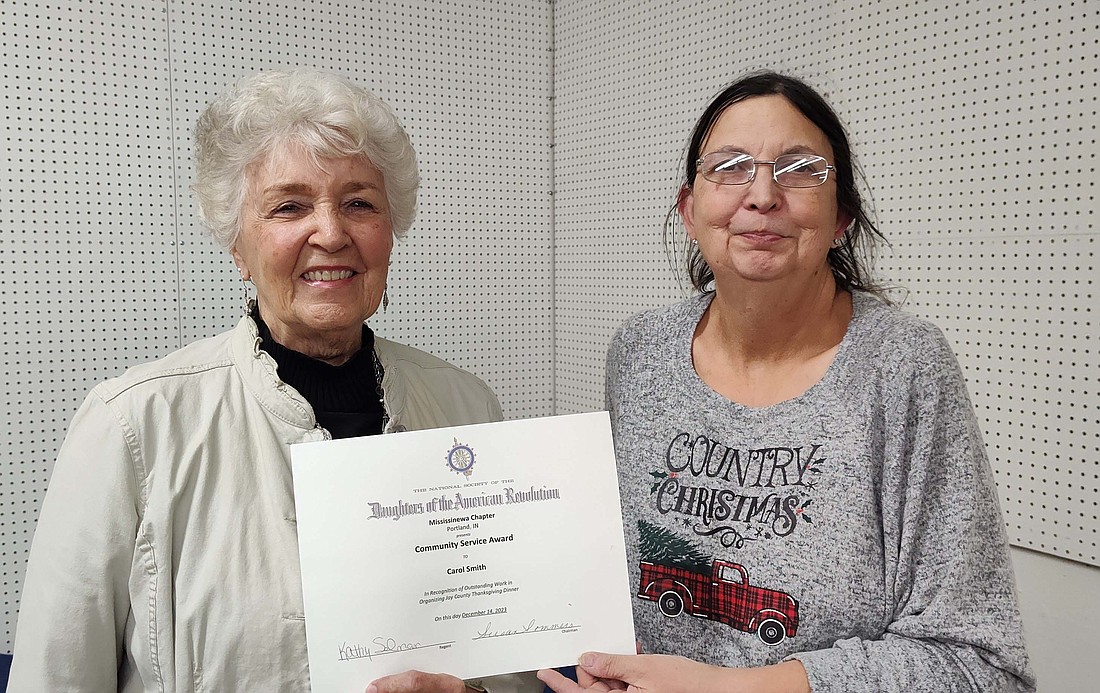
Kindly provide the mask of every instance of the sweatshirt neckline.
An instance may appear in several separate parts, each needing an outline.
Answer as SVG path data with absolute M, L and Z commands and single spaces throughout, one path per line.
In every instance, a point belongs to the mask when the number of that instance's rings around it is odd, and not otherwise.
M 768 414 L 793 406 L 797 406 L 815 397 L 817 392 L 833 385 L 847 364 L 856 329 L 867 311 L 867 301 L 877 300 L 861 291 L 852 291 L 852 316 L 847 326 L 836 354 L 820 379 L 797 396 L 764 407 L 751 407 L 726 397 L 709 386 L 699 375 L 694 366 L 692 347 L 694 335 L 699 322 L 714 298 L 713 292 L 698 296 L 681 325 L 683 330 L 679 336 L 679 355 L 685 376 L 692 386 L 705 393 L 707 397 L 718 400 L 737 410 L 752 414 Z

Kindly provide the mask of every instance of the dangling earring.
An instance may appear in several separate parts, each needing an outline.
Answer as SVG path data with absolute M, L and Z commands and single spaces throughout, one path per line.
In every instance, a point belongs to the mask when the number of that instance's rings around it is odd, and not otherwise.
M 384 288 L 382 300 L 382 305 L 384 313 L 388 311 L 389 300 L 388 295 L 388 286 Z
M 844 243 L 845 235 L 837 236 L 832 243 L 833 248 L 838 248 L 842 247 Z
M 240 276 L 242 282 L 244 302 L 244 315 L 251 315 L 252 309 L 252 300 L 249 295 L 248 288 L 248 281 L 245 277 L 244 269 L 238 268 Z

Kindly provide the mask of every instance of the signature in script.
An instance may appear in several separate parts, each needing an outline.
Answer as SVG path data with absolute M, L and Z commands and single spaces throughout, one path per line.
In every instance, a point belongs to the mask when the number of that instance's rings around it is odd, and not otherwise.
M 400 642 L 394 638 L 380 636 L 374 638 L 371 646 L 365 646 L 361 644 L 349 644 L 345 642 L 339 646 L 339 661 L 348 661 L 365 658 L 372 660 L 375 656 L 379 656 L 428 647 L 446 647 L 453 643 L 434 643 L 426 646 L 419 642 Z
M 492 622 L 488 622 L 483 629 L 479 631 L 473 640 L 498 637 L 504 637 L 554 631 L 567 632 L 575 632 L 581 625 L 570 622 L 559 622 L 542 624 L 532 619 L 525 624 L 518 627 L 494 630 Z

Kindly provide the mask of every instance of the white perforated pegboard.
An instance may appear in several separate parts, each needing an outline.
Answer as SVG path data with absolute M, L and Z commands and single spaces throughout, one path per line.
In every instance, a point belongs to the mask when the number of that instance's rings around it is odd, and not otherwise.
M 6 280 L 0 288 L 6 433 L 2 455 L 0 585 L 5 624 L 2 651 L 10 652 L 27 549 L 56 452 L 76 407 L 94 383 L 235 324 L 242 310 L 244 292 L 227 254 L 199 232 L 191 196 L 191 129 L 203 105 L 235 79 L 261 69 L 308 66 L 340 72 L 375 91 L 397 111 L 419 154 L 423 184 L 417 222 L 394 251 L 389 311 L 370 320 L 378 334 L 429 350 L 483 377 L 495 389 L 509 417 L 545 415 L 552 412 L 551 6 L 548 0 L 425 0 L 395 4 L 384 0 L 236 1 L 5 0 L 0 6 L 4 130 L 0 238 Z
M 0 296 L 4 372 L 2 402 L 6 427 L 0 464 L 4 471 L 0 494 L 0 593 L 4 615 L 4 652 L 10 650 L 25 558 L 54 457 L 73 412 L 91 386 L 130 364 L 162 356 L 179 345 L 171 156 L 170 100 L 163 6 L 139 2 L 89 3 L 5 2 L 0 7 L 3 121 L 2 203 L 0 207 L 0 252 L 5 274 Z
M 1100 479 L 1097 366 L 1098 321 L 1096 198 L 1100 3 L 1011 1 L 787 0 L 721 3 L 662 0 L 617 4 L 559 0 L 555 11 L 555 123 L 557 403 L 559 414 L 603 408 L 603 358 L 611 335 L 625 317 L 641 309 L 673 302 L 684 295 L 667 268 L 661 237 L 664 216 L 674 199 L 684 144 L 695 120 L 715 93 L 746 70 L 767 67 L 799 76 L 823 91 L 847 122 L 891 248 L 880 257 L 880 275 L 909 290 L 906 308 L 942 326 L 962 361 L 990 454 L 1011 540 L 1020 545 L 1098 566 Z
M 1100 388 L 1097 380 L 1100 298 L 1096 287 L 1098 231 L 1095 225 L 1100 47 L 1100 5 L 1088 2 L 1016 2 L 932 3 L 843 2 L 835 5 L 836 21 L 850 26 L 854 49 L 847 60 L 860 79 L 839 73 L 834 98 L 843 108 L 856 138 L 884 229 L 895 245 L 879 262 L 884 275 L 910 291 L 907 308 L 943 327 L 963 365 L 993 465 L 1010 538 L 1019 545 L 1100 566 L 1097 530 L 1100 526 Z

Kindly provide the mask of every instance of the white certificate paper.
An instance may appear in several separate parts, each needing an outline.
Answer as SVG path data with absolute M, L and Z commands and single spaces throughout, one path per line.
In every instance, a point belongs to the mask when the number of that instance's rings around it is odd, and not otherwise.
M 571 664 L 587 649 L 633 655 L 635 646 L 616 471 L 608 413 L 598 413 L 522 420 L 293 445 L 292 456 L 310 671 L 315 693 L 361 690 L 374 678 L 413 669 L 471 678 Z

